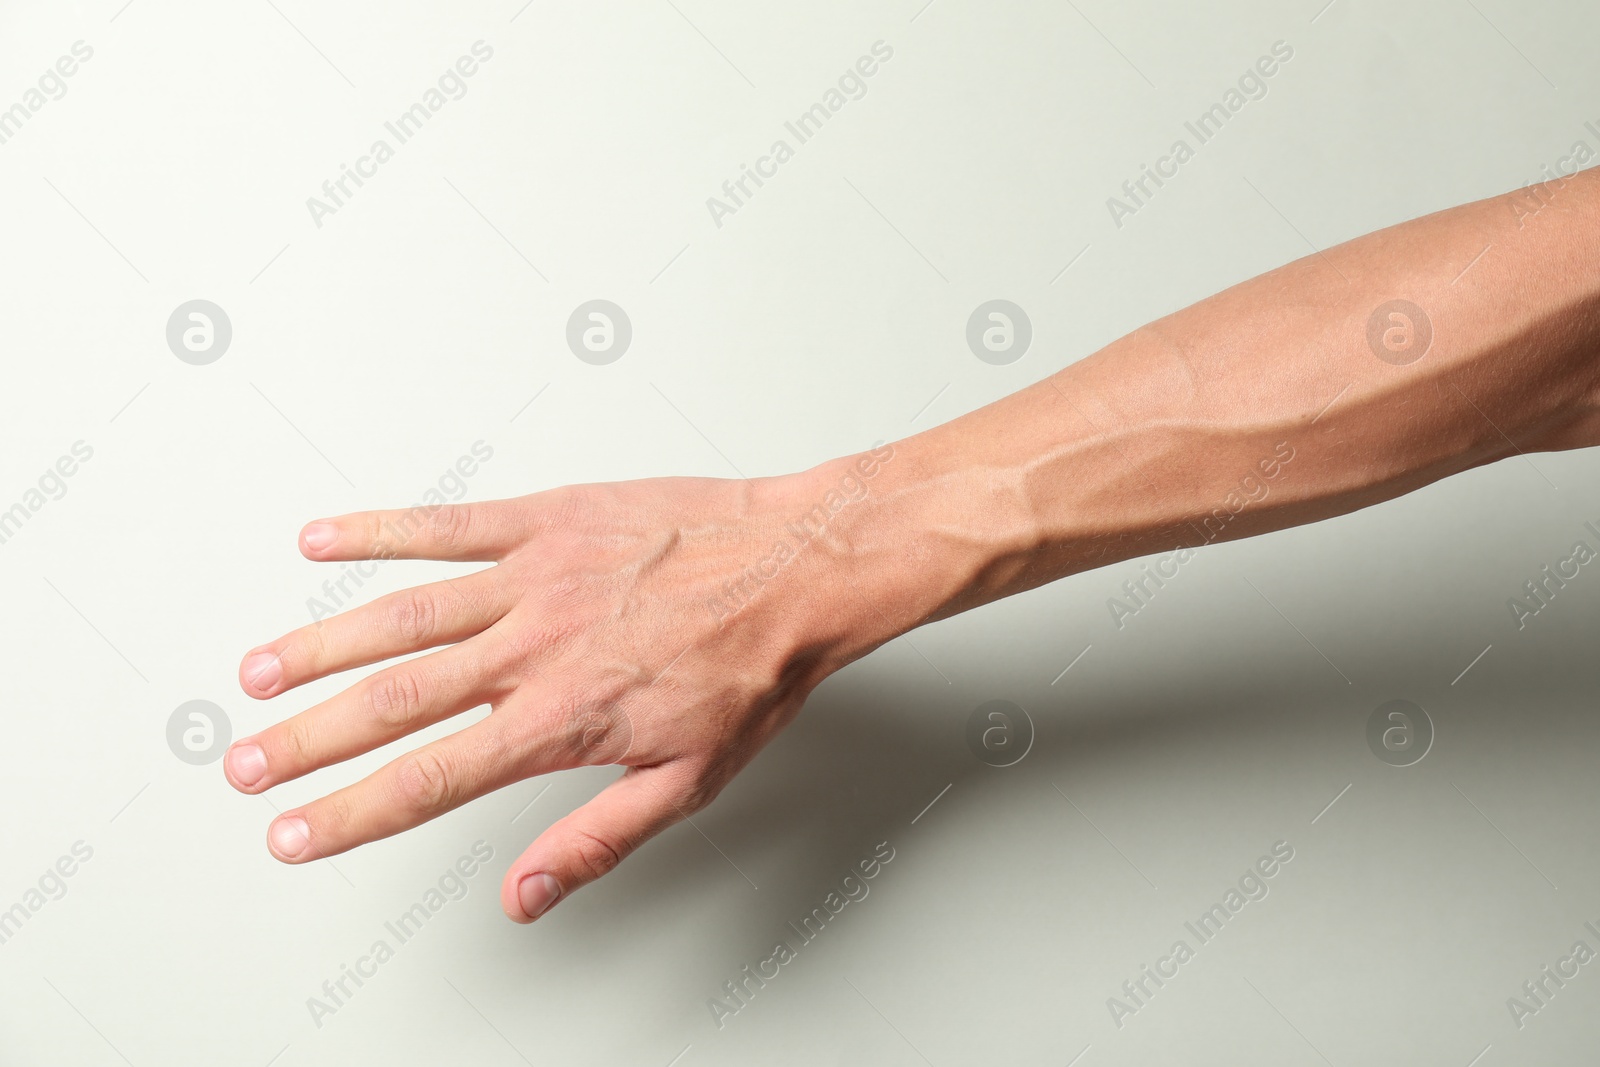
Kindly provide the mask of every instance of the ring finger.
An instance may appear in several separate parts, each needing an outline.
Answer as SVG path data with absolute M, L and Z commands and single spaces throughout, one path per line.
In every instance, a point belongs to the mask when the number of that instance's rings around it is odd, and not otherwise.
M 223 764 L 230 783 L 245 793 L 256 793 L 319 769 L 354 757 L 481 704 L 500 701 L 516 687 L 515 678 L 503 678 L 497 668 L 503 656 L 495 637 L 482 634 L 443 650 L 390 667 L 354 685 L 330 699 L 250 737 L 237 741 L 229 750 Z
M 497 714 L 398 758 L 361 781 L 297 809 L 284 812 L 269 826 L 268 847 L 283 862 L 297 863 L 333 855 L 411 829 L 479 797 L 557 766 L 550 766 L 545 744 L 528 739 L 526 730 L 510 724 L 511 716 Z

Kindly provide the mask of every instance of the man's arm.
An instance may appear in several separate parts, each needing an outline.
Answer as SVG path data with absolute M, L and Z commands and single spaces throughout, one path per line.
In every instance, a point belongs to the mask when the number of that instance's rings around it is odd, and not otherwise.
M 1160 551 L 1246 537 L 1357 510 L 1470 468 L 1519 454 L 1600 444 L 1600 168 L 1561 183 L 1462 206 L 1371 234 L 1265 274 L 1157 321 L 1027 389 L 895 445 L 894 459 L 871 484 L 875 504 L 842 528 L 838 568 L 859 580 L 871 609 L 859 625 L 876 640 L 870 621 L 894 604 L 896 628 L 946 616 L 1077 572 Z
M 621 764 L 628 770 L 596 797 L 551 825 L 509 867 L 501 891 L 506 914 L 525 923 L 611 869 L 651 836 L 702 807 L 790 721 L 822 678 L 910 628 L 1087 569 L 1159 551 L 1246 536 L 1344 513 L 1515 453 L 1600 443 L 1600 170 L 1542 190 L 1468 205 L 1376 233 L 1254 279 L 1142 329 L 1036 385 L 917 437 L 791 476 L 741 481 L 670 479 L 569 487 L 512 500 L 356 514 L 314 522 L 301 531 L 300 551 L 318 562 L 415 557 L 496 564 L 453 580 L 393 594 L 252 649 L 239 669 L 245 693 L 269 700 L 319 678 L 428 649 L 232 746 L 223 765 L 234 788 L 254 794 L 372 750 L 486 703 L 495 713 L 398 757 L 366 778 L 277 817 L 267 845 L 281 861 L 300 864 L 400 832 L 528 776 L 584 765 Z

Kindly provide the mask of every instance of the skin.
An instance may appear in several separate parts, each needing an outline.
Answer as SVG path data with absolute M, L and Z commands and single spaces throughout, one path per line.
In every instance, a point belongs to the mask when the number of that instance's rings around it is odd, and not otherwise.
M 430 648 L 430 654 L 379 670 L 332 698 L 231 746 L 223 767 L 235 789 L 255 794 L 487 703 L 494 713 L 272 823 L 268 848 L 285 863 L 326 857 L 408 829 L 480 796 L 535 775 L 586 765 L 623 765 L 617 781 L 541 834 L 507 871 L 501 890 L 506 915 L 525 923 L 613 868 L 646 840 L 707 804 L 797 713 L 823 678 L 909 629 L 1077 572 L 1144 555 L 1259 534 L 1356 510 L 1483 464 L 1534 452 L 1600 444 L 1600 170 L 1404 223 L 1282 267 L 1153 323 L 1013 396 L 919 435 L 789 476 L 741 481 L 677 478 L 567 487 L 510 500 L 341 516 L 306 526 L 299 547 L 309 560 L 434 559 L 493 564 L 468 576 L 395 594 L 264 644 L 246 656 L 239 677 L 247 695 L 269 700 L 312 680 Z M 1399 297 L 1420 306 L 1433 335 L 1424 352 L 1416 317 L 1380 320 L 1380 346 L 1367 339 L 1375 309 Z

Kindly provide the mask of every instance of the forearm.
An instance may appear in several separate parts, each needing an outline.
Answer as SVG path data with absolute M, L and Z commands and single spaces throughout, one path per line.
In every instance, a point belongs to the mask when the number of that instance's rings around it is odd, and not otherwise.
M 1600 444 L 1600 176 L 1597 169 L 1545 194 L 1549 204 L 1530 216 L 1527 192 L 1467 205 L 1362 237 L 1239 285 L 1145 327 L 1040 383 L 955 421 L 898 443 L 869 488 L 872 502 L 844 523 L 834 546 L 848 556 L 852 626 L 871 635 L 854 654 L 895 633 L 1076 572 L 1143 555 L 1258 534 L 1356 510 L 1470 468 L 1520 453 Z M 1373 347 L 1368 329 L 1375 310 L 1397 298 L 1421 306 L 1433 335 L 1425 355 Z

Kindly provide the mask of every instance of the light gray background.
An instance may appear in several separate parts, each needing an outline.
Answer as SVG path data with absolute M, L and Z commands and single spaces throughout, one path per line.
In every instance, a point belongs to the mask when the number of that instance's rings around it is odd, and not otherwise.
M 185 700 L 216 700 L 240 736 L 335 692 L 342 679 L 259 705 L 236 690 L 240 654 L 302 622 L 326 572 L 294 551 L 298 526 L 323 514 L 412 503 L 477 439 L 495 450 L 468 490 L 478 500 L 586 480 L 784 472 L 938 423 L 1036 380 L 1150 319 L 1273 266 L 1383 225 L 1537 180 L 1600 120 L 1593 6 L 1499 0 L 1171 3 L 894 2 L 358 3 L 102 1 L 0 7 L 0 108 L 81 39 L 95 56 L 0 152 L 5 386 L 0 507 L 11 506 L 78 439 L 95 455 L 0 551 L 5 637 L 0 908 L 11 906 L 79 839 L 94 855 L 0 952 L 0 1060 L 7 1064 L 966 1064 L 1579 1064 L 1599 1033 L 1600 965 L 1589 966 L 1519 1031 L 1505 1001 L 1600 921 L 1594 698 L 1600 576 L 1585 574 L 1519 632 L 1505 602 L 1600 520 L 1600 467 L 1592 453 L 1513 460 L 1336 522 L 1207 550 L 1121 631 L 1105 607 L 1137 562 L 1078 577 L 900 639 L 822 686 L 804 715 L 708 810 L 526 930 L 502 918 L 496 892 L 505 865 L 546 825 L 599 790 L 610 769 L 535 780 L 328 865 L 282 867 L 262 843 L 270 816 L 377 767 L 384 753 L 250 799 L 167 750 L 166 719 Z M 1280 838 L 1297 850 L 1270 889 L 1119 1030 L 1105 1005 Z M 1104 203 L 1280 39 L 1296 57 L 1150 204 L 1118 230 Z M 304 202 L 481 38 L 495 57 L 341 212 L 314 227 Z M 480 838 L 497 858 L 336 1015 L 315 1026 L 305 1003 Z M 704 204 L 880 38 L 895 55 L 839 115 L 720 230 Z M 796 961 L 719 1031 L 705 1005 L 883 839 L 897 857 Z M 1038 725 L 1032 752 L 1008 770 L 981 765 L 962 740 L 968 713 L 991 698 L 1017 701 Z M 1432 752 L 1406 770 L 1380 763 L 1364 740 L 1370 712 L 1391 697 L 1419 702 L 1438 728 Z M 610 367 L 581 363 L 563 344 L 567 315 L 593 297 L 618 302 L 634 322 L 633 347 Z M 994 297 L 1026 308 L 1036 337 L 1020 362 L 991 367 L 966 349 L 967 315 Z M 233 347 L 210 367 L 182 364 L 164 342 L 171 310 L 198 297 L 227 309 Z M 434 578 L 446 567 L 391 563 L 362 598 Z

